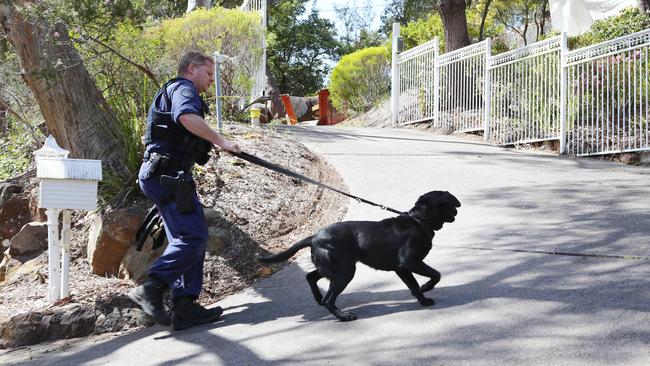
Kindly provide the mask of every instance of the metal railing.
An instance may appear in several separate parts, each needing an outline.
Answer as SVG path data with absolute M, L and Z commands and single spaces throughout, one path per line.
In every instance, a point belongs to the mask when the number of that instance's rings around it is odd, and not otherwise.
M 487 132 L 488 139 L 502 145 L 560 139 L 560 81 L 561 59 L 560 54 L 563 37 L 558 36 L 511 51 L 490 57 L 489 64 L 490 81 L 489 128 Z
M 483 131 L 486 139 L 501 145 L 508 145 L 550 140 L 560 140 L 560 153 L 590 155 L 638 151 L 650 151 L 650 29 L 588 47 L 568 52 L 566 33 L 555 37 L 508 52 L 492 56 L 490 39 L 439 56 L 437 39 L 396 55 L 398 61 L 393 63 L 393 79 L 397 85 L 393 90 L 391 107 L 399 113 L 392 119 L 400 124 L 430 121 L 435 126 L 444 127 L 463 132 Z
M 435 113 L 434 104 L 437 84 L 434 79 L 436 74 L 435 71 L 435 61 L 438 56 L 438 38 L 401 53 L 398 57 L 398 63 L 400 71 L 399 94 L 399 123 L 412 123 L 432 119 Z
M 436 126 L 451 128 L 461 132 L 479 131 L 484 129 L 484 96 L 486 76 L 486 61 L 489 39 L 442 55 L 436 62 L 439 75 L 440 100 L 436 118 L 434 122 Z
M 575 50 L 567 53 L 566 60 L 567 84 L 567 142 L 568 152 L 577 155 L 592 155 L 623 152 L 650 150 L 650 111 L 649 107 L 650 89 L 649 69 L 650 29 L 596 45 Z
M 266 51 L 267 47 L 266 40 L 267 14 L 267 0 L 245 0 L 239 8 L 241 11 L 255 12 L 259 12 L 261 17 L 264 29 L 259 46 L 263 49 L 260 65 L 255 74 L 254 85 L 251 94 L 251 100 L 254 100 L 263 95 L 267 84 L 266 66 L 267 58 Z

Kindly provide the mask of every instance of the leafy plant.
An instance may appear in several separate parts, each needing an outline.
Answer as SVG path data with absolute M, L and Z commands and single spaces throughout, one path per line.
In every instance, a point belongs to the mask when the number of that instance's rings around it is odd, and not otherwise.
M 595 21 L 589 31 L 579 36 L 570 38 L 569 45 L 571 49 L 583 47 L 598 43 L 650 28 L 650 13 L 642 12 L 636 7 L 628 7 L 618 15 Z
M 333 70 L 330 80 L 329 88 L 334 106 L 341 111 L 352 111 L 358 113 L 364 112 L 375 106 L 389 95 L 390 87 L 390 50 L 386 47 L 371 47 L 357 51 L 342 58 Z

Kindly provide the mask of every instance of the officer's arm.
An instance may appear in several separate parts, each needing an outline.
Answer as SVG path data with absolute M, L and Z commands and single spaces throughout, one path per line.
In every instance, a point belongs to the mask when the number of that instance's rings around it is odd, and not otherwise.
M 178 119 L 185 128 L 192 133 L 218 146 L 224 150 L 237 153 L 241 152 L 240 148 L 237 144 L 226 139 L 215 130 L 207 124 L 203 118 L 195 114 L 190 113 L 186 114 L 182 114 Z

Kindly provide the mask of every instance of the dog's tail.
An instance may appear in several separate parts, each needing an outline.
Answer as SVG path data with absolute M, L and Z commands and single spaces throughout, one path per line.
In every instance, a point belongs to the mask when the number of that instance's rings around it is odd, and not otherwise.
M 313 236 L 310 236 L 299 241 L 286 250 L 277 254 L 269 256 L 265 256 L 257 255 L 257 258 L 260 262 L 265 263 L 280 262 L 288 259 L 291 257 L 301 249 L 311 246 Z

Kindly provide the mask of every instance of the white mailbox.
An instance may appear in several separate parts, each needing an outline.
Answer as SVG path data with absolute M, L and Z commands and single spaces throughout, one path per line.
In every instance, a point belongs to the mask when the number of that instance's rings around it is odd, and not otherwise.
M 42 148 L 34 152 L 36 159 L 37 177 L 40 181 L 39 200 L 39 207 L 46 208 L 48 223 L 48 297 L 51 302 L 69 296 L 69 273 L 71 216 L 69 209 L 77 209 L 92 210 L 97 207 L 97 186 L 102 177 L 101 160 L 73 159 L 68 158 L 69 152 L 58 145 L 53 137 L 49 135 Z M 59 215 L 62 211 L 62 229 L 59 234 Z
M 58 145 L 53 137 L 49 136 L 41 149 L 35 151 L 37 170 L 37 176 L 40 180 L 39 207 L 57 209 L 77 209 L 92 210 L 97 207 L 97 184 L 102 178 L 101 160 L 75 159 L 67 158 L 69 152 Z

